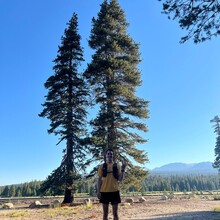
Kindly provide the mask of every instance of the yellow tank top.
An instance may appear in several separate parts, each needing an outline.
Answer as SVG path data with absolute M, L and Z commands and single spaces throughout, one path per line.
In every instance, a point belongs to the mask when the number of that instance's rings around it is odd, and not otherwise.
M 113 173 L 113 163 L 107 163 L 107 175 L 106 177 L 102 177 L 102 173 L 102 171 L 103 165 L 100 166 L 98 170 L 98 176 L 103 178 L 102 179 L 102 183 L 101 187 L 100 192 L 114 192 L 119 190 L 119 184 L 118 180 L 114 178 Z M 121 169 L 120 165 L 117 164 L 118 170 L 118 175 L 120 175 L 120 171 Z

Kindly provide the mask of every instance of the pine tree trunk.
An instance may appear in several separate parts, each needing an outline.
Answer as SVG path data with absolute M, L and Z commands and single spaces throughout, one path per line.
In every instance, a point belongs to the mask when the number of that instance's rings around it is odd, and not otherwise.
M 73 187 L 66 187 L 65 192 L 65 194 L 64 199 L 62 203 L 64 204 L 68 203 L 72 203 L 74 200 L 74 192 Z
M 72 203 L 74 199 L 74 191 L 75 193 L 73 186 L 73 153 L 73 148 L 72 135 L 70 131 L 70 138 L 67 139 L 67 161 L 66 159 L 67 170 L 68 176 L 66 180 L 67 181 L 66 184 L 65 194 L 63 203 Z M 69 114 L 69 117 L 71 117 L 71 111 Z

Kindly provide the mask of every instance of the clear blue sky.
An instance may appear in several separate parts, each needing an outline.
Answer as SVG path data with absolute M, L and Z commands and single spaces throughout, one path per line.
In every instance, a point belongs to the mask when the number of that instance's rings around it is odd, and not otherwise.
M 20 1 L 14 0 L 0 0 L 0 60 L 1 64 L 0 99 L 1 103 L 0 118 L 0 185 L 20 183 L 36 180 L 44 180 L 51 171 L 58 167 L 61 161 L 63 145 L 55 146 L 59 138 L 48 134 L 49 120 L 37 117 L 42 109 L 41 105 L 47 92 L 44 88 L 44 84 L 48 77 L 52 75 L 53 60 L 56 56 L 61 37 L 73 12 L 77 12 L 79 19 L 79 31 L 81 35 L 87 63 L 90 59 L 91 51 L 88 47 L 87 41 L 90 32 L 92 16 L 96 17 L 100 7 L 101 0 L 24 0 Z M 180 37 L 184 35 L 185 31 L 181 30 L 176 21 L 171 21 L 161 14 L 161 4 L 156 0 L 140 0 L 136 1 L 118 0 L 126 14 L 127 20 L 130 24 L 128 31 L 134 40 L 140 43 L 140 50 L 143 61 L 140 66 L 142 73 L 143 86 L 138 89 L 138 96 L 150 101 L 150 118 L 146 122 L 150 131 L 143 136 L 150 141 L 140 148 L 147 150 L 150 161 L 145 167 L 151 169 L 169 163 L 175 162 L 194 163 L 214 160 L 215 137 L 210 119 L 219 114 L 220 104 L 219 96 L 220 88 L 220 69 L 219 65 L 220 53 L 219 46 L 220 38 L 216 38 L 208 42 L 196 45 L 191 41 L 184 44 L 179 44 Z M 82 67 L 84 70 L 86 66 L 86 61 Z

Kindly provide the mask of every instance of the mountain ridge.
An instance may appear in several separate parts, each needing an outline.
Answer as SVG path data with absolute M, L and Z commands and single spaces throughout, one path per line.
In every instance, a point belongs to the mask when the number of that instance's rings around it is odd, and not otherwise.
M 192 163 L 186 163 L 178 162 L 166 164 L 160 167 L 157 167 L 151 170 L 150 171 L 151 174 L 160 175 L 167 175 L 180 174 L 178 175 L 187 174 L 201 174 L 199 175 L 205 174 L 203 175 L 212 174 L 216 174 L 218 173 L 218 169 L 212 167 L 212 162 L 206 161 L 208 162 Z

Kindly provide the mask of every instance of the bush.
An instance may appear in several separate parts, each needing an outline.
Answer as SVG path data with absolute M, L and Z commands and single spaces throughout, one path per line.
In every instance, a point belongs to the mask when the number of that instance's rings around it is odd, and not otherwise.
M 220 196 L 214 196 L 214 200 L 220 200 Z

